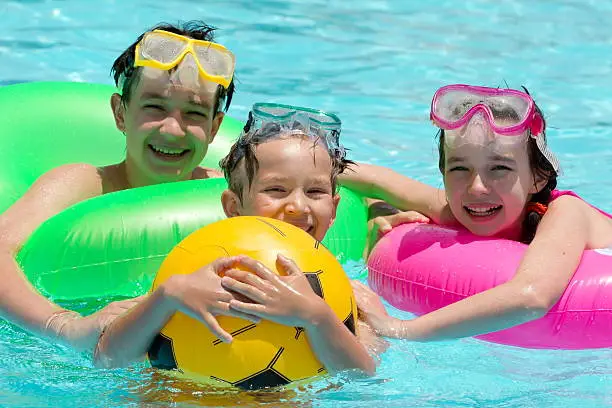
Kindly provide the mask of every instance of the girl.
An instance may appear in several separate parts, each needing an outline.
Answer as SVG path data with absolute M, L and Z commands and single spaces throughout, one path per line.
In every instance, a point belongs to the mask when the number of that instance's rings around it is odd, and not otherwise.
M 399 208 L 417 211 L 439 224 L 462 226 L 474 234 L 520 241 L 529 245 L 514 277 L 506 283 L 410 321 L 403 321 L 389 316 L 377 296 L 363 284 L 354 283 L 360 309 L 365 319 L 382 335 L 424 341 L 479 335 L 508 328 L 543 316 L 559 299 L 576 269 L 585 249 L 604 248 L 612 244 L 612 221 L 609 216 L 585 202 L 572 192 L 555 190 L 559 167 L 556 157 L 547 149 L 543 114 L 527 92 L 462 85 L 451 85 L 440 88 L 433 97 L 430 119 L 440 128 L 439 149 L 439 168 L 443 175 L 445 191 L 427 186 L 383 168 L 360 165 L 355 173 L 346 175 L 346 184 L 371 196 L 385 200 Z M 393 219 L 378 223 L 386 229 L 415 217 L 414 212 L 395 214 Z

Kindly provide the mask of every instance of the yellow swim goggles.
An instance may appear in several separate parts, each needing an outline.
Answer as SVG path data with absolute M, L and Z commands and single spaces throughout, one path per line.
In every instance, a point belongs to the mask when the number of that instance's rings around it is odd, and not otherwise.
M 232 79 L 235 66 L 235 55 L 223 46 L 212 42 L 194 39 L 162 30 L 154 30 L 145 34 L 140 42 L 136 45 L 134 66 L 149 67 L 165 70 L 170 70 L 179 64 L 188 53 L 192 55 L 198 67 L 200 75 L 207 80 L 220 84 L 227 89 Z

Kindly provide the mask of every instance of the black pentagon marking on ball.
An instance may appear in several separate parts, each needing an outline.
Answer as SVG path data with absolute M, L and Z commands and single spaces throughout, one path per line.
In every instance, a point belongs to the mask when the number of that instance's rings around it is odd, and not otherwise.
M 159 369 L 169 370 L 178 369 L 178 365 L 177 365 L 172 342 L 172 339 L 160 333 L 154 338 L 149 348 L 148 353 L 149 360 L 152 366 Z
M 352 310 L 353 310 L 353 302 L 351 298 L 351 306 L 349 315 L 345 318 L 343 322 L 346 327 L 355 335 L 356 335 L 356 326 L 355 317 Z
M 296 331 L 295 338 L 294 336 L 295 340 L 298 340 L 300 336 L 304 331 L 304 328 L 302 327 L 294 327 L 294 328 Z
M 319 275 L 324 272 L 321 270 L 317 270 L 319 271 L 311 272 L 303 272 L 306 277 L 310 285 L 313 290 L 319 297 L 324 298 L 324 294 L 322 285 L 318 275 Z
M 256 219 L 272 228 L 281 235 L 281 236 L 286 237 L 286 234 L 280 229 L 279 228 L 263 219 L 259 218 Z
M 273 368 L 273 367 L 284 351 L 284 347 L 281 347 L 266 368 L 248 377 L 232 383 L 217 377 L 212 376 L 211 378 L 218 381 L 224 382 L 245 390 L 256 390 L 266 388 L 271 388 L 289 384 L 291 380 L 284 376 Z
M 257 324 L 250 324 L 246 326 L 236 330 L 230 333 L 233 337 L 237 336 L 250 330 L 255 328 Z M 223 343 L 220 339 L 216 339 L 211 343 L 215 346 Z

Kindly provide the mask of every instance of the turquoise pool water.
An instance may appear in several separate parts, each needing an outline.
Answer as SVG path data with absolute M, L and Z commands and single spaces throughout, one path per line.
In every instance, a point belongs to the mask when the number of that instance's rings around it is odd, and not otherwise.
M 37 80 L 62 80 L 110 83 L 109 68 L 114 58 L 143 30 L 158 22 L 200 18 L 220 28 L 218 39 L 237 54 L 238 91 L 229 114 L 243 120 L 252 102 L 264 100 L 313 106 L 339 113 L 344 123 L 343 137 L 354 159 L 382 164 L 437 186 L 441 181 L 436 169 L 435 130 L 427 120 L 430 97 L 440 85 L 457 82 L 491 85 L 527 86 L 548 117 L 550 146 L 557 152 L 565 170 L 560 187 L 573 189 L 605 210 L 610 211 L 612 156 L 612 58 L 612 38 L 607 27 L 612 16 L 612 3 L 574 0 L 529 2 L 476 0 L 427 2 L 392 0 L 271 1 L 103 0 L 95 2 L 71 0 L 0 1 L 0 85 Z M 124 370 L 102 371 L 91 368 L 88 358 L 43 342 L 0 320 L 0 407 L 50 407 L 166 406 L 174 398 L 181 405 L 363 407 L 376 405 L 387 407 L 597 407 L 612 405 L 612 353 L 608 350 L 582 351 L 539 351 L 510 348 L 469 339 L 431 344 L 395 342 L 383 357 L 378 375 L 374 379 L 351 381 L 338 377 L 315 384 L 314 388 L 295 394 L 261 393 L 251 394 L 219 393 L 209 397 L 154 374 L 143 364 Z M 71 305 L 89 310 L 101 306 L 97 304 Z

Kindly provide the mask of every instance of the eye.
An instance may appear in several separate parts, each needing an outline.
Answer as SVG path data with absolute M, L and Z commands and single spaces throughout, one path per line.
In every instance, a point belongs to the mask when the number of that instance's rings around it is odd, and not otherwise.
M 465 171 L 469 171 L 469 169 L 467 167 L 463 166 L 455 166 L 448 169 L 448 172 L 456 172 Z
M 157 111 L 164 111 L 165 109 L 162 105 L 154 103 L 148 103 L 144 105 L 143 104 L 143 108 L 148 110 Z
M 312 195 L 325 195 L 330 194 L 330 191 L 327 189 L 320 187 L 321 188 L 317 187 L 318 188 L 311 188 L 307 190 L 307 194 Z
M 273 187 L 268 187 L 263 190 L 264 192 L 269 193 L 282 193 L 286 191 L 284 187 L 280 186 L 271 186 Z
M 503 165 L 496 165 L 492 167 L 492 171 L 512 171 L 513 169 L 507 166 Z
M 186 114 L 191 117 L 204 119 L 208 117 L 208 114 L 200 111 L 190 111 L 186 112 Z

